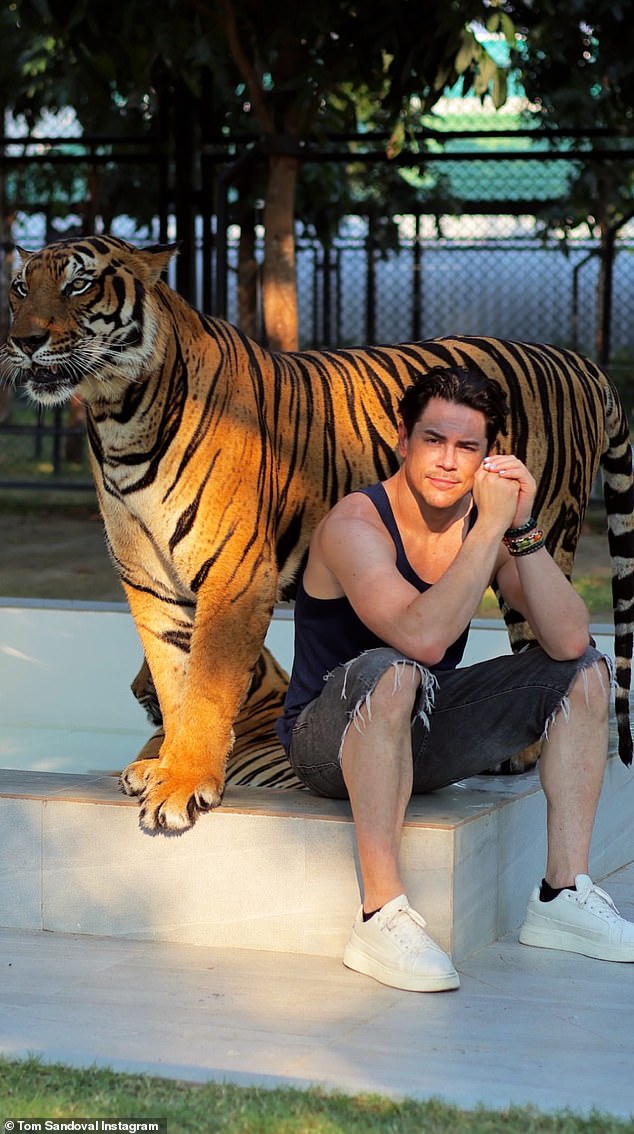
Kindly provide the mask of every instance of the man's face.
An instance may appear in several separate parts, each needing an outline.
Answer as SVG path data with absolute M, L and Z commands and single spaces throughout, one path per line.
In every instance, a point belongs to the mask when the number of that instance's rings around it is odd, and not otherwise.
M 399 452 L 403 460 L 408 481 L 415 493 L 431 506 L 441 508 L 450 507 L 471 491 L 475 474 L 488 450 L 485 415 L 480 411 L 439 398 L 431 398 L 408 438 L 403 423 L 399 422 Z

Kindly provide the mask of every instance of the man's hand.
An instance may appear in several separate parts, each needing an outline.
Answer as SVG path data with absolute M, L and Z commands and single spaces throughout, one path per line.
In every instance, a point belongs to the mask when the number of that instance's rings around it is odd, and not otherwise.
M 492 537 L 501 540 L 506 530 L 512 525 L 518 509 L 519 488 L 517 480 L 507 474 L 501 475 L 496 471 L 489 471 L 484 463 L 476 471 L 473 483 L 473 498 L 478 511 L 478 525 L 489 531 Z
M 513 497 L 515 503 L 515 507 L 507 527 L 520 527 L 531 517 L 536 493 L 536 482 L 524 464 L 515 456 L 511 454 L 494 454 L 484 458 L 481 468 L 484 477 L 491 479 L 496 478 L 499 482 L 503 481 L 508 487 L 515 490 L 514 498 L 510 491 L 500 496 L 500 507 L 503 499 L 508 504 Z M 479 507 L 479 502 L 474 491 L 474 496 Z

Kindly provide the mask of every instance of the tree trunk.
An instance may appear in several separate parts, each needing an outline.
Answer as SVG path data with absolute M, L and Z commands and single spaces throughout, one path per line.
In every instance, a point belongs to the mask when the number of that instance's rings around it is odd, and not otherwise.
M 298 174 L 299 161 L 296 157 L 272 154 L 269 159 L 268 178 L 264 214 L 265 236 L 265 257 L 263 277 L 263 300 L 265 333 L 269 349 L 283 351 L 297 350 L 299 341 L 296 280 L 294 225 L 295 205 L 295 193 Z
M 258 313 L 258 266 L 255 251 L 254 209 L 245 208 L 240 211 L 239 221 L 240 225 L 240 237 L 238 251 L 238 324 L 241 330 L 252 339 L 259 341 L 260 331 Z
M 4 169 L 0 169 L 0 341 L 4 343 L 9 327 L 9 313 L 8 300 L 10 280 L 12 272 L 13 256 L 9 250 L 11 246 L 11 233 L 14 216 L 14 209 L 10 211 L 6 196 Z M 12 398 L 12 389 L 0 381 L 0 423 L 6 423 L 10 418 Z M 5 108 L 0 106 L 0 127 L 4 135 L 6 113 Z

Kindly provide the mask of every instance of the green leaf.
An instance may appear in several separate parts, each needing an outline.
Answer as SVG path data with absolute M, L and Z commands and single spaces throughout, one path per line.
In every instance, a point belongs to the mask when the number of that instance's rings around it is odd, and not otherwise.
M 492 98 L 495 108 L 498 109 L 506 103 L 507 95 L 507 72 L 498 67 L 493 80 Z
M 487 93 L 490 84 L 494 79 L 498 69 L 496 63 L 489 54 L 484 51 L 477 65 L 477 74 L 474 83 L 474 89 L 476 93 L 481 96 Z
M 514 47 L 516 40 L 516 30 L 514 22 L 508 14 L 502 11 L 501 16 L 501 30 L 508 44 Z
M 473 34 L 465 28 L 461 34 L 461 46 L 455 58 L 454 65 L 455 70 L 458 75 L 463 74 L 468 68 L 474 59 L 476 52 L 476 47 Z
M 405 140 L 405 126 L 402 116 L 396 123 L 394 127 L 386 149 L 387 156 L 391 159 L 397 156 L 402 151 Z

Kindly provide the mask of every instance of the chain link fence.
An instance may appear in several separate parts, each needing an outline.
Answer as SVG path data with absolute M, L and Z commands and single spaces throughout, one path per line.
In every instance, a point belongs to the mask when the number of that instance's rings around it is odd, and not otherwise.
M 300 341 L 302 347 L 341 346 L 396 342 L 454 334 L 488 335 L 572 347 L 604 363 L 621 390 L 628 410 L 634 410 L 634 330 L 631 314 L 634 285 L 634 224 L 624 217 L 601 242 L 581 225 L 566 237 L 556 229 L 556 220 L 590 166 L 595 173 L 618 160 L 629 176 L 629 154 L 610 140 L 542 139 L 528 143 L 521 132 L 456 131 L 428 135 L 426 154 L 408 153 L 389 166 L 383 150 L 328 150 L 304 155 L 303 167 L 315 176 L 340 178 L 355 158 L 351 179 L 360 196 L 365 182 L 373 180 L 376 192 L 368 205 L 361 201 L 326 235 L 313 223 L 298 224 L 296 245 Z M 0 167 L 19 195 L 20 175 L 37 165 L 38 185 L 59 185 L 59 167 L 50 158 L 62 155 L 68 207 L 65 214 L 19 198 L 4 236 L 3 261 L 7 264 L 14 242 L 34 249 L 62 235 L 98 230 L 104 219 L 92 208 L 77 207 L 73 196 L 78 180 L 100 168 L 104 177 L 134 176 L 146 186 L 156 177 L 156 198 L 147 205 L 148 219 L 142 225 L 125 215 L 112 215 L 107 230 L 135 243 L 178 238 L 187 243 L 187 259 L 174 268 L 169 281 L 197 307 L 240 323 L 238 289 L 240 226 L 235 220 L 232 162 L 240 150 L 221 145 L 206 151 L 200 183 L 214 187 L 215 213 L 201 211 L 200 185 L 178 212 L 169 185 L 169 163 L 163 150 L 136 142 L 133 162 L 119 164 L 124 152 L 115 140 L 91 144 L 74 138 L 71 156 L 59 140 L 49 139 L 38 154 L 23 147 L 18 157 L 6 144 Z M 42 414 L 15 395 L 0 413 L 0 487 L 74 488 L 90 484 L 80 404 Z M 252 252 L 256 294 L 260 296 L 264 245 L 256 204 Z

